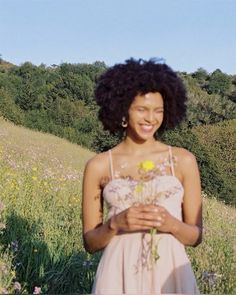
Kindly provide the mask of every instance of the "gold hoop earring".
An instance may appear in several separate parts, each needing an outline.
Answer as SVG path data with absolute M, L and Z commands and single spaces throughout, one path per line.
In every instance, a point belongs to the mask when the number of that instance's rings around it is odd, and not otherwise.
M 128 124 L 128 123 L 125 117 L 122 117 L 122 120 L 121 125 L 123 128 L 127 128 Z

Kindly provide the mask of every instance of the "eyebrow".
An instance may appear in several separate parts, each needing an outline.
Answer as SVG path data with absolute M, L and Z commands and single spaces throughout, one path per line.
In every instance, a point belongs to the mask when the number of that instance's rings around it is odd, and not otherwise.
M 134 107 L 147 108 L 147 106 L 139 105 L 137 105 Z M 155 109 L 164 109 L 164 106 L 158 106 L 160 107 L 156 107 Z

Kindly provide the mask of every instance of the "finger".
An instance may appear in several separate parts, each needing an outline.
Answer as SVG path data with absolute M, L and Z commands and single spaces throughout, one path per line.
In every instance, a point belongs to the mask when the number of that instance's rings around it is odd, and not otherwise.
M 160 226 L 161 224 L 161 222 L 156 220 L 139 220 L 141 219 L 134 221 L 133 225 L 136 226 L 146 227 L 150 229 L 154 227 Z
M 143 205 L 136 207 L 137 211 L 140 212 L 152 212 L 156 213 L 159 212 L 159 208 L 157 206 L 151 205 Z
M 139 220 L 143 222 L 144 221 L 156 221 L 158 216 L 161 216 L 154 213 L 150 213 L 150 211 L 147 213 L 142 212 L 138 214 L 133 213 L 133 212 L 128 215 L 127 219 L 132 219 Z
M 162 216 L 157 216 L 156 219 L 158 222 L 163 222 L 163 220 Z
M 158 206 L 159 212 L 164 213 L 167 211 L 164 207 L 160 206 Z
M 140 207 L 141 205 L 141 203 L 135 202 L 134 204 L 133 202 L 133 207 Z

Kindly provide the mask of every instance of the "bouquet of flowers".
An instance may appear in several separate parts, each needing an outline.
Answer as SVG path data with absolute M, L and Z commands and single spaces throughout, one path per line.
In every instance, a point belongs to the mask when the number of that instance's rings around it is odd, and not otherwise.
M 149 181 L 150 181 L 158 174 L 159 170 L 155 165 L 153 161 L 149 160 L 144 160 L 138 164 L 138 171 L 140 175 L 140 180 L 135 184 L 134 190 L 135 202 L 143 204 L 153 204 L 158 205 L 158 200 L 157 202 L 158 197 L 156 192 L 153 186 Z M 156 239 L 157 229 L 153 227 L 150 231 L 151 239 L 148 244 L 148 250 L 146 253 L 146 257 L 145 262 L 148 266 L 152 266 L 159 258 L 158 249 L 158 245 Z

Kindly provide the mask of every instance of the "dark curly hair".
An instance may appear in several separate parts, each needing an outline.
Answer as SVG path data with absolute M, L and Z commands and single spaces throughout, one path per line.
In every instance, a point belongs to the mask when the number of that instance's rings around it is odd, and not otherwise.
M 163 122 L 159 130 L 162 131 L 166 129 L 174 128 L 184 117 L 186 112 L 186 91 L 183 82 L 169 66 L 163 63 L 158 63 L 154 58 L 147 61 L 141 59 L 137 60 L 131 58 L 123 64 L 117 64 L 111 67 L 98 78 L 95 90 L 95 96 L 97 104 L 100 108 L 98 114 L 99 118 L 103 124 L 105 130 L 108 130 L 112 133 L 122 133 L 124 129 L 121 125 L 122 117 L 128 117 L 128 110 L 135 96 L 139 95 L 143 95 L 149 92 L 158 92 L 162 95 L 164 102 L 164 117 Z

